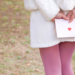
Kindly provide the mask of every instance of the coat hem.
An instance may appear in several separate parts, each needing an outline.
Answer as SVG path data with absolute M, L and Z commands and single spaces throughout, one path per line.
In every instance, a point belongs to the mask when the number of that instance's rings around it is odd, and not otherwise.
M 44 44 L 31 44 L 31 47 L 34 48 L 40 48 L 51 47 L 61 42 L 59 41 L 53 41 L 55 42 Z
M 31 47 L 34 48 L 40 48 L 51 47 L 55 45 L 61 43 L 59 42 L 64 42 L 68 41 L 71 42 L 75 42 L 75 39 L 61 39 L 56 41 L 55 41 L 51 43 L 41 44 L 31 44 Z

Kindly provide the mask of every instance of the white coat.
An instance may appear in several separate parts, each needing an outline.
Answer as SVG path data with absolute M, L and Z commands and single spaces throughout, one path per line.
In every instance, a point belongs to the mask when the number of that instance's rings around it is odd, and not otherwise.
M 55 45 L 61 42 L 68 41 L 75 41 L 75 38 L 64 38 L 58 39 L 56 35 L 55 26 L 55 24 L 50 20 L 53 19 L 56 15 L 61 9 L 65 14 L 69 13 L 67 12 L 71 10 L 75 7 L 75 0 L 24 0 L 24 5 L 26 10 L 30 10 L 31 11 L 30 22 L 30 43 L 32 48 L 39 48 L 50 47 Z

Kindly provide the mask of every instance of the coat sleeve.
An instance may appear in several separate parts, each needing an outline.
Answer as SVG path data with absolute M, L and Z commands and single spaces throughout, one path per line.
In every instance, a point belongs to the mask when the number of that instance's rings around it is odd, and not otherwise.
M 75 4 L 75 0 L 55 0 L 55 1 L 60 8 L 65 11 L 68 10 L 72 10 L 74 8 Z
M 46 20 L 51 21 L 49 20 L 53 19 L 60 10 L 60 9 L 57 5 L 54 0 L 34 0 L 40 11 L 42 13 Z
M 30 11 L 34 10 L 38 10 L 38 9 L 37 5 L 36 5 L 34 0 L 24 0 L 24 6 L 26 10 Z

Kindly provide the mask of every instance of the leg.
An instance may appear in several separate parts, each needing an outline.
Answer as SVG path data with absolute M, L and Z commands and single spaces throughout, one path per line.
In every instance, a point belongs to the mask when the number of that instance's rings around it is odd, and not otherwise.
M 72 55 L 74 51 L 74 47 L 75 43 L 73 42 L 63 42 L 59 44 L 60 54 L 61 61 L 62 69 L 62 75 L 74 75 L 71 64 L 71 61 Z
M 52 47 L 42 48 L 38 49 L 40 50 L 40 54 L 42 59 L 45 71 L 45 75 L 61 75 L 61 64 L 59 50 L 59 45 L 56 45 Z

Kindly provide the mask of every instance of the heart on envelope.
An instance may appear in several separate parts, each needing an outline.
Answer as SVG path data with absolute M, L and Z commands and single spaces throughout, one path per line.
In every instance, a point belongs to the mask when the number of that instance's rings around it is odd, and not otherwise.
M 68 20 L 60 19 L 55 19 L 55 25 L 57 36 L 57 38 L 64 38 L 71 37 L 75 37 L 75 19 L 70 23 L 69 24 Z
M 68 29 L 70 32 L 72 28 L 68 28 Z

